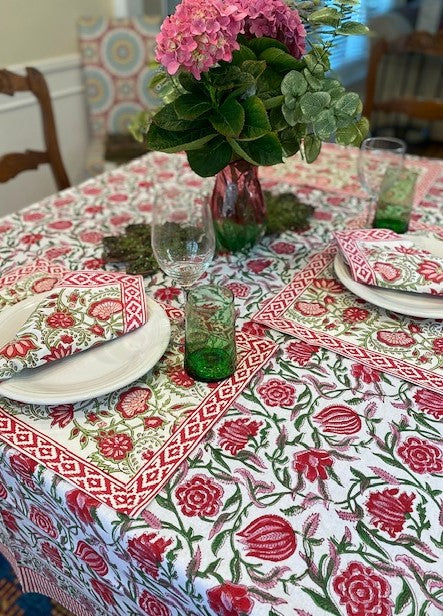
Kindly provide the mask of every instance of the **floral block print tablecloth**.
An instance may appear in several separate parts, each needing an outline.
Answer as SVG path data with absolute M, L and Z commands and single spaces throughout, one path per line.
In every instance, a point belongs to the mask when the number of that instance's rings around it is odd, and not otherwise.
M 298 185 L 314 186 L 323 190 L 360 196 L 364 198 L 367 194 L 362 187 L 357 174 L 357 160 L 359 151 L 357 148 L 341 147 L 331 144 L 323 144 L 321 152 L 317 160 L 311 164 L 306 163 L 299 154 L 289 159 L 286 163 L 272 167 L 265 167 L 262 172 L 261 177 L 272 180 L 278 180 Z M 440 172 L 440 162 L 427 159 L 421 159 L 414 157 L 407 157 L 406 162 L 408 168 L 418 174 L 414 200 L 416 205 L 422 201 L 439 176 Z
M 149 503 L 137 516 L 119 512 L 53 471 L 48 449 L 32 458 L 15 446 L 0 445 L 0 542 L 26 590 L 40 590 L 57 599 L 77 616 L 323 616 L 437 616 L 443 612 L 443 428 L 443 395 L 313 343 L 307 343 L 250 320 L 265 300 L 272 300 L 331 240 L 331 231 L 353 226 L 369 201 L 365 198 L 270 179 L 272 190 L 291 190 L 316 208 L 309 231 L 266 238 L 249 253 L 215 258 L 205 280 L 229 286 L 235 295 L 238 330 L 248 341 L 249 336 L 263 337 L 279 345 L 276 353 L 261 368 Z M 101 268 L 101 237 L 122 231 L 126 224 L 149 221 L 155 190 L 198 190 L 203 182 L 191 173 L 183 157 L 151 154 L 117 170 L 49 198 L 0 221 L 0 258 L 7 265 L 26 263 L 31 258 L 49 258 L 70 269 Z M 63 409 L 37 408 L 28 422 L 54 423 L 51 434 L 75 428 L 75 421 L 95 434 L 110 421 L 106 398 L 93 409 Z M 416 223 L 442 225 L 443 173 L 415 212 Z M 160 271 L 145 281 L 148 295 L 178 311 L 181 291 Z M 8 401 L 10 422 L 29 407 Z M 145 437 L 156 433 L 160 408 L 144 428 Z M 129 420 L 129 425 L 140 425 L 149 412 Z M 124 419 L 113 405 L 112 417 Z

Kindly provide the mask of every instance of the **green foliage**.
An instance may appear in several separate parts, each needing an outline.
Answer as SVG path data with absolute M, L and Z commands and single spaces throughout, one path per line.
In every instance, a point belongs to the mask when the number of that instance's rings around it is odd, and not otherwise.
M 222 62 L 210 69 L 198 80 L 188 73 L 181 72 L 172 78 L 160 67 L 151 85 L 166 103 L 151 118 L 141 117 L 133 123 L 132 131 L 139 139 L 144 136 L 148 147 L 152 150 L 171 152 L 186 151 L 191 169 L 205 178 L 214 175 L 232 161 L 243 159 L 255 165 L 274 165 L 300 151 L 308 162 L 314 161 L 320 153 L 322 142 L 335 141 L 341 144 L 359 145 L 368 132 L 368 121 L 361 117 L 362 104 L 357 94 L 346 90 L 338 80 L 331 77 L 329 58 L 335 37 L 366 34 L 368 30 L 365 26 L 352 20 L 352 12 L 359 0 L 293 1 L 291 5 L 298 10 L 308 28 L 308 52 L 300 59 L 295 59 L 284 44 L 269 37 L 253 38 L 239 37 L 240 47 L 234 54 L 231 63 Z

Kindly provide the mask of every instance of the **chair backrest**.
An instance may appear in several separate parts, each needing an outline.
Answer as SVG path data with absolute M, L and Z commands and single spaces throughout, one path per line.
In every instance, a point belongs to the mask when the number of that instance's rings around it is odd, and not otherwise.
M 91 132 L 94 138 L 108 134 L 123 134 L 128 132 L 127 126 L 139 111 L 156 108 L 161 102 L 159 98 L 148 91 L 148 85 L 155 71 L 149 64 L 155 60 L 155 40 L 160 28 L 162 17 L 141 16 L 130 18 L 85 17 L 79 20 L 77 26 L 79 45 L 84 75 L 86 98 L 89 114 Z
M 5 154 L 0 156 L 0 183 L 6 182 L 13 178 L 23 171 L 35 169 L 42 164 L 49 164 L 51 168 L 58 190 L 71 186 L 61 157 L 58 143 L 53 110 L 48 88 L 44 77 L 41 72 L 34 68 L 26 67 L 26 75 L 19 75 L 6 69 L 0 69 L 0 93 L 13 96 L 16 92 L 30 92 L 34 94 L 40 106 L 44 139 L 46 149 L 41 151 L 29 150 Z
M 366 93 L 363 114 L 371 120 L 376 112 L 393 113 L 403 117 L 403 124 L 410 118 L 435 122 L 443 119 L 443 35 L 441 31 L 435 34 L 416 31 L 395 40 L 378 39 L 373 45 L 370 57 L 366 85 Z

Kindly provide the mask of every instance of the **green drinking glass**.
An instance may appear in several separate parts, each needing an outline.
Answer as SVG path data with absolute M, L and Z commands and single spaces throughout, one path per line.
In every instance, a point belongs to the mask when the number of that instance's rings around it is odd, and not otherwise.
M 233 294 L 228 288 L 214 285 L 203 285 L 192 289 L 188 292 L 185 310 L 185 353 L 184 368 L 191 377 L 199 381 L 213 382 L 225 379 L 232 375 L 236 367 L 235 318 L 235 310 Z

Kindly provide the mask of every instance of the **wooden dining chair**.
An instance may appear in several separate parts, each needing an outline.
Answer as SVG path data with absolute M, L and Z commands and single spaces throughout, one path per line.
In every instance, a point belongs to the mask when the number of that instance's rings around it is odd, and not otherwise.
M 69 187 L 70 183 L 63 163 L 59 148 L 52 105 L 47 85 L 43 74 L 35 68 L 26 67 L 26 75 L 20 75 L 5 69 L 0 69 L 0 94 L 13 95 L 18 92 L 30 92 L 37 98 L 40 108 L 45 146 L 45 150 L 27 150 L 23 152 L 8 153 L 0 156 L 0 183 L 5 183 L 24 171 L 38 168 L 41 164 L 49 164 L 51 168 L 58 190 Z
M 371 130 L 373 135 L 388 134 L 403 138 L 408 144 L 408 151 L 417 154 L 443 156 L 443 32 L 434 34 L 416 31 L 390 42 L 380 37 L 373 45 L 370 57 L 366 85 L 365 103 L 363 113 L 370 120 Z

